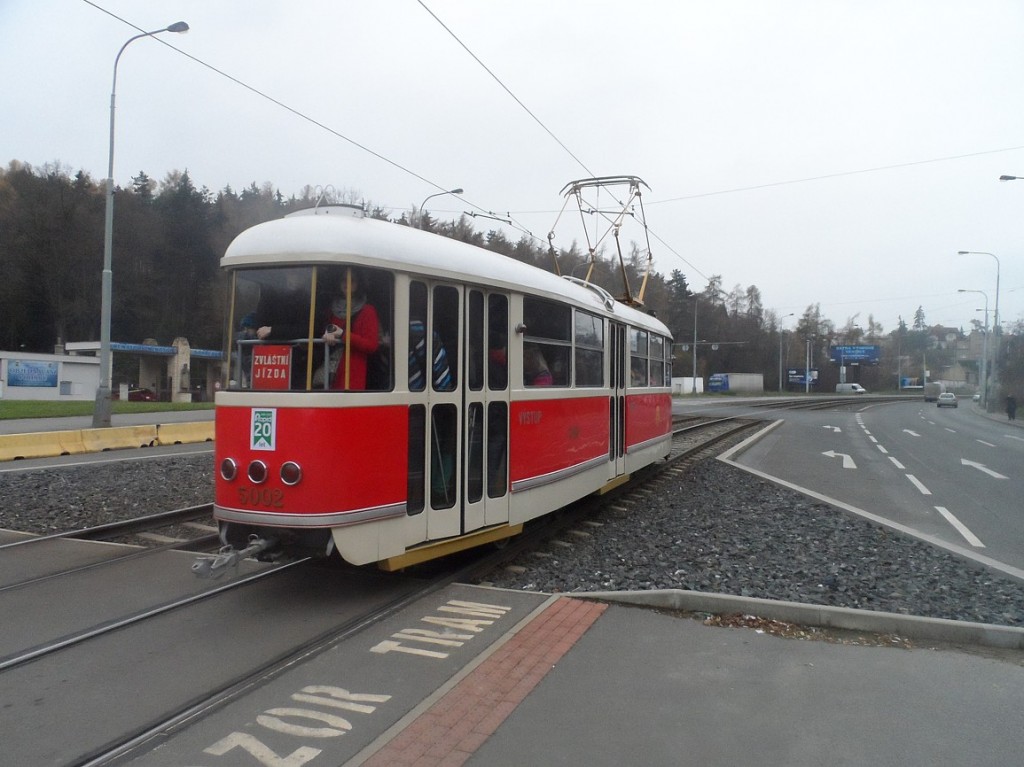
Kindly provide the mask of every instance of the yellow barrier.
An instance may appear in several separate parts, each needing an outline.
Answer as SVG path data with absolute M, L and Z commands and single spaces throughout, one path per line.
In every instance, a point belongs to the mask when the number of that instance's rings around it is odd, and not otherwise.
M 96 452 L 115 449 L 134 448 L 155 445 L 157 438 L 157 427 L 153 425 L 119 427 L 81 430 L 79 433 L 86 452 Z
M 161 424 L 157 426 L 157 444 L 164 446 L 176 444 L 183 444 L 205 442 L 214 440 L 214 421 L 209 421 L 199 422 L 177 423 Z
M 69 441 L 66 447 L 63 438 L 68 432 L 39 432 L 37 433 L 0 435 L 0 460 L 8 461 L 23 458 L 37 458 L 84 452 L 84 445 L 79 449 Z
M 198 422 L 57 431 L 0 435 L 0 461 L 73 455 L 107 450 L 205 442 L 214 440 L 214 422 Z

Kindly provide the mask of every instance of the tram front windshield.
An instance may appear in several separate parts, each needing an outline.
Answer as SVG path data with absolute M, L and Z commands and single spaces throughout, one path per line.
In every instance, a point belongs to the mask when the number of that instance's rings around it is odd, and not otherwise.
M 391 389 L 390 331 L 393 300 L 393 280 L 386 272 L 339 265 L 260 268 L 239 270 L 234 273 L 228 387 L 235 390 L 302 391 L 354 391 Z

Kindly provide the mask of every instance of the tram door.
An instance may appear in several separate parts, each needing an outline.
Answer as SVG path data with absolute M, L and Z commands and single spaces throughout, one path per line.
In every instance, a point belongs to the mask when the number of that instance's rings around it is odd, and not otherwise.
M 612 322 L 609 335 L 611 350 L 609 367 L 611 392 L 609 414 L 609 479 L 625 474 L 625 397 L 626 373 L 629 363 L 629 352 L 626 329 L 624 325 Z
M 409 500 L 410 514 L 426 513 L 426 539 L 431 540 L 458 535 L 461 531 L 461 489 L 460 472 L 462 405 L 461 359 L 463 346 L 462 287 L 452 285 L 412 281 L 409 286 L 409 385 L 411 406 Z
M 507 350 L 508 334 L 508 295 L 474 288 L 466 290 L 464 376 L 462 421 L 463 465 L 462 503 L 463 511 L 463 533 L 508 521 L 508 426 L 509 396 Z

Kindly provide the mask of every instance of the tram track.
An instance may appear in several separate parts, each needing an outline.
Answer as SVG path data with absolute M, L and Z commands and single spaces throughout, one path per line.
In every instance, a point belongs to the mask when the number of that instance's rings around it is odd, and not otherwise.
M 4 556 L 24 561 L 32 560 L 33 569 L 53 563 L 58 569 L 24 577 L 23 571 L 12 567 L 20 579 L 0 581 L 0 593 L 13 589 L 27 587 L 50 580 L 80 575 L 94 569 L 113 566 L 135 560 L 154 556 L 167 551 L 209 552 L 219 547 L 219 537 L 212 519 L 212 504 L 204 504 L 85 528 L 29 537 L 16 541 L 0 544 L 0 550 Z M 96 561 L 66 564 L 58 550 L 60 541 L 77 541 L 128 544 L 122 547 L 106 549 Z
M 199 602 L 230 590 L 236 589 L 306 561 L 303 559 L 278 565 L 266 570 L 234 580 L 223 585 L 206 590 L 201 593 L 177 599 L 163 604 L 155 605 L 129 615 L 103 622 L 65 637 L 30 648 L 16 655 L 0 659 L 0 673 L 10 669 L 60 651 L 77 644 L 100 637 L 146 620 Z
M 521 550 L 540 550 L 549 541 L 574 536 L 573 527 L 586 531 L 587 515 L 597 508 L 626 503 L 630 493 L 641 493 L 661 472 L 757 425 L 748 419 L 708 419 L 676 428 L 670 458 L 638 474 L 633 483 L 604 496 L 594 496 L 541 520 L 501 550 L 480 549 L 385 576 L 365 568 L 306 563 L 279 570 L 270 566 L 251 582 L 240 577 L 187 599 L 170 599 L 57 634 L 51 641 L 21 648 L 0 658 L 0 678 L 8 689 L 23 690 L 22 696 L 33 696 L 41 678 L 55 678 L 64 692 L 51 715 L 32 710 L 32 721 L 55 728 L 82 704 L 62 701 L 65 695 L 73 701 L 99 682 L 110 700 L 132 699 L 119 685 L 128 684 L 115 669 L 131 667 L 135 676 L 126 690 L 150 689 L 145 706 L 102 714 L 113 722 L 68 735 L 50 763 L 101 765 L 122 763 L 154 747 L 166 736 L 247 695 L 288 669 L 313 658 L 451 583 L 482 581 Z M 162 584 L 168 575 L 191 578 L 184 556 L 161 549 L 170 562 L 139 557 L 121 563 L 155 572 L 151 583 Z M 336 608 L 344 617 L 322 621 L 317 630 L 305 630 L 293 638 L 288 621 L 318 619 L 339 593 L 347 595 Z M 183 650 L 193 642 L 188 626 L 203 626 L 203 656 L 218 659 L 216 671 L 193 667 L 199 659 Z M 19 594 L 24 602 L 31 599 L 33 587 L 0 591 L 0 599 Z M 124 534 L 125 526 L 102 526 L 100 538 Z M 186 692 L 167 692 L 178 687 L 178 675 L 194 680 Z M 84 537 L 80 530 L 52 538 Z M 104 577 L 124 581 L 130 576 L 112 576 L 108 568 Z M 148 592 L 149 585 L 132 583 L 139 591 Z M 139 658 L 119 656 L 127 648 Z M 230 593 L 239 595 L 226 600 L 214 598 Z M 241 567 L 262 567 L 259 563 L 244 562 Z M 158 515 L 164 523 L 177 515 Z M 93 588 L 88 593 L 102 595 L 103 588 Z M 260 605 L 255 614 L 246 606 Z M 173 685 L 160 675 L 176 678 Z M 273 615 L 270 625 L 262 617 Z M 36 550 L 23 544 L 22 551 Z
M 33 536 L 21 540 L 0 544 L 0 551 L 22 547 L 37 545 L 56 540 L 116 541 L 140 533 L 147 533 L 169 528 L 177 529 L 181 526 L 203 519 L 212 521 L 213 503 L 172 510 L 73 530 Z M 185 547 L 189 544 L 196 546 L 205 546 L 217 539 L 216 534 L 187 537 L 178 540 L 179 548 Z

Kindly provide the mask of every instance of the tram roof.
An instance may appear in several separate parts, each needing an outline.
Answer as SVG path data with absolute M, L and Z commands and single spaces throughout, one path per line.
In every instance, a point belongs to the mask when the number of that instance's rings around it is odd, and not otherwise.
M 598 292 L 512 258 L 469 244 L 407 226 L 362 216 L 333 206 L 298 213 L 254 226 L 240 233 L 229 245 L 221 261 L 222 268 L 263 267 L 290 264 L 326 264 L 344 262 L 390 270 L 429 275 L 457 282 L 467 282 L 537 295 L 573 304 L 669 336 L 668 328 L 653 316 L 619 302 L 613 302 L 610 309 Z

